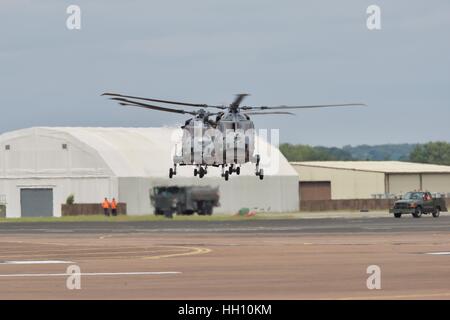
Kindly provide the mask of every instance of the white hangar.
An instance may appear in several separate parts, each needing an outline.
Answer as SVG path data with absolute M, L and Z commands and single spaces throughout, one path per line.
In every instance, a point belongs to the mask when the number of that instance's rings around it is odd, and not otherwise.
M 227 183 L 220 175 L 220 168 L 210 168 L 207 176 L 202 179 L 193 176 L 193 167 L 181 167 L 173 179 L 168 179 L 168 170 L 172 164 L 172 155 L 180 129 L 170 128 L 61 128 L 40 127 L 14 131 L 0 135 L 0 199 L 6 206 L 6 217 L 49 216 L 61 217 L 61 205 L 65 203 L 68 196 L 74 194 L 76 203 L 100 203 L 104 197 L 115 198 L 127 205 L 127 214 L 133 215 L 153 214 L 149 194 L 154 186 L 169 185 L 192 185 L 197 184 L 219 186 L 221 207 L 214 209 L 219 213 L 234 213 L 243 207 L 254 208 L 261 211 L 272 212 L 284 212 L 299 211 L 298 183 L 298 175 L 278 149 L 257 138 L 259 145 L 269 146 L 270 158 L 275 159 L 261 165 L 265 171 L 265 177 L 262 182 L 254 174 L 254 165 L 243 165 L 240 177 L 233 175 Z

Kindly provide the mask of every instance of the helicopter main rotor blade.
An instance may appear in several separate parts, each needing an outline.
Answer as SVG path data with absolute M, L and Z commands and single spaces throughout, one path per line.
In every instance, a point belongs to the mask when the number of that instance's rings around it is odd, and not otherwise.
M 347 104 L 336 104 L 320 105 L 316 105 L 294 106 L 284 106 L 286 105 L 270 107 L 266 106 L 256 107 L 252 107 L 246 106 L 240 108 L 243 110 L 272 110 L 293 109 L 305 109 L 318 108 L 339 107 L 350 107 L 357 106 L 359 107 L 368 105 L 361 103 L 349 103 Z
M 242 114 L 249 115 L 282 115 L 295 115 L 294 113 L 288 112 L 278 111 L 280 112 L 275 111 L 273 112 L 245 112 Z
M 235 99 L 231 105 L 229 106 L 232 108 L 238 108 L 239 106 L 242 102 L 245 97 L 249 95 L 250 94 L 237 94 Z
M 174 113 L 183 114 L 189 114 L 194 115 L 194 116 L 198 114 L 198 112 L 193 112 L 184 110 L 169 108 L 152 105 L 144 103 L 142 103 L 122 98 L 109 98 L 112 100 L 118 101 L 120 105 L 125 106 L 134 106 L 149 109 L 161 111 Z
M 224 106 L 217 106 L 204 104 L 188 103 L 181 102 L 175 101 L 164 100 L 158 99 L 154 99 L 141 97 L 125 95 L 113 93 L 103 93 L 102 96 L 107 96 L 123 98 L 127 98 L 140 100 L 154 102 L 170 104 L 177 105 L 181 105 L 194 107 L 209 108 L 209 107 L 213 108 L 226 109 L 226 107 Z

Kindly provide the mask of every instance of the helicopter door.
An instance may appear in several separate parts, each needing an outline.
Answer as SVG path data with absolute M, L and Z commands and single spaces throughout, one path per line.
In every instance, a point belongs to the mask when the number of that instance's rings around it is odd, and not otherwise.
M 242 164 L 246 163 L 246 138 L 245 133 L 243 129 L 237 129 L 235 133 L 235 146 L 234 150 L 235 156 L 235 163 Z
M 191 133 L 192 135 L 191 155 L 192 163 L 201 164 L 203 163 L 203 136 L 205 128 L 202 120 L 194 120 L 194 125 Z

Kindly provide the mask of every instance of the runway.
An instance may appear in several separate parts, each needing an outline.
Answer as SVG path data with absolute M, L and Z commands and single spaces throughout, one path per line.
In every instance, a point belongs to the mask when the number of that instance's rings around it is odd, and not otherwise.
M 406 217 L 401 219 L 387 218 L 222 221 L 215 222 L 199 221 L 120 222 L 48 223 L 0 223 L 0 299 L 450 299 L 450 217 L 444 216 L 438 219 L 427 217 L 416 219 Z M 368 290 L 367 285 L 367 268 L 372 265 L 380 266 L 381 273 L 381 290 Z M 67 268 L 72 266 L 80 267 L 81 290 L 68 290 L 67 285 Z

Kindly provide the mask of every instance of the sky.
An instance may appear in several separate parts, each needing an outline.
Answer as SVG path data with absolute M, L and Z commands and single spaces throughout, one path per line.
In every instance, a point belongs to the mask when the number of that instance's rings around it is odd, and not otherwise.
M 106 91 L 164 99 L 213 104 L 229 104 L 237 93 L 249 93 L 244 105 L 294 105 L 363 102 L 367 108 L 346 108 L 296 111 L 296 116 L 273 115 L 254 117 L 256 128 L 280 129 L 280 142 L 330 146 L 439 141 L 450 141 L 450 4 L 449 0 L 417 1 L 313 0 L 309 1 L 289 0 L 233 0 L 221 1 L 199 0 L 127 0 L 70 0 L 2 0 L 0 4 L 0 133 L 35 126 L 147 127 L 174 126 L 184 123 L 186 116 L 120 106 L 100 95 Z M 67 7 L 74 4 L 81 8 L 81 30 L 71 30 L 66 27 Z M 366 25 L 368 5 L 377 4 L 381 10 L 381 30 L 369 30 Z

